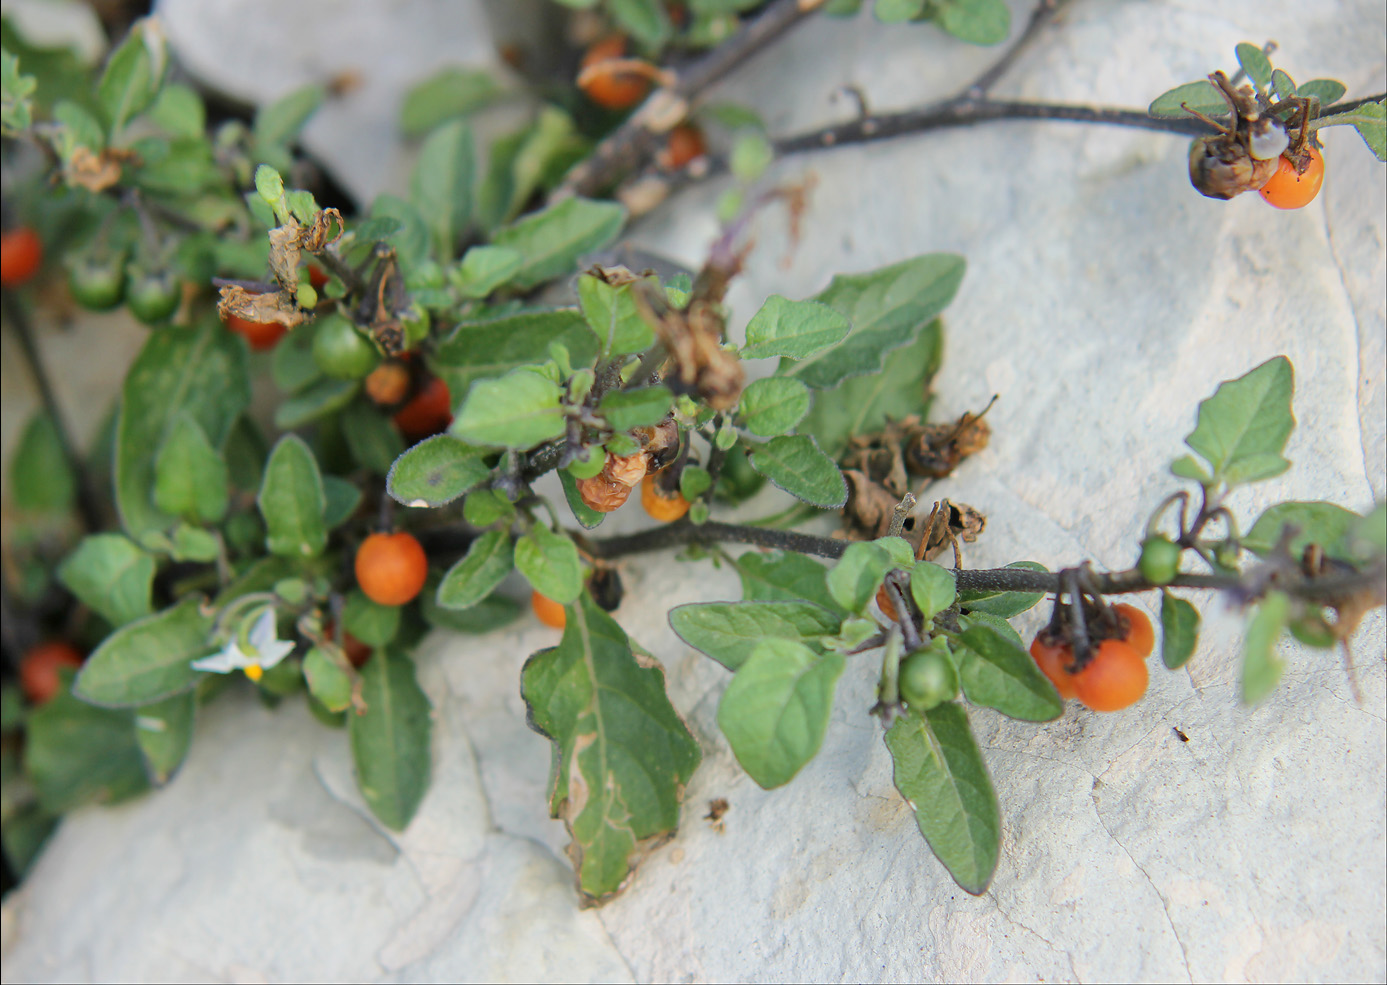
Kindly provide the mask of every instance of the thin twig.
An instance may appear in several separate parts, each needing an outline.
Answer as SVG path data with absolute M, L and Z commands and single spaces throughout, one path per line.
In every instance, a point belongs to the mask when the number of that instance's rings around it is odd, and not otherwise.
M 591 195 L 639 165 L 640 160 L 654 145 L 659 135 L 667 132 L 687 116 L 691 103 L 703 92 L 819 8 L 826 0 L 774 0 L 757 19 L 744 25 L 739 32 L 678 74 L 675 85 L 656 89 L 635 113 L 599 144 L 591 155 L 572 169 L 550 198 L 551 202 L 577 195 Z
M 84 464 L 76 452 L 49 378 L 34 340 L 27 313 L 11 292 L 5 291 L 3 295 L 3 308 L 6 320 L 13 328 L 31 375 L 39 392 L 41 403 L 53 422 L 62 454 L 74 477 L 78 512 L 88 532 L 100 530 L 103 526 L 101 509 L 91 493 Z

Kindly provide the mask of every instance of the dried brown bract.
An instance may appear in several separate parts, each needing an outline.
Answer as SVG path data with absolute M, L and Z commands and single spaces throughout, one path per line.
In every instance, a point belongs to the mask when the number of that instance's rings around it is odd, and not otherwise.
M 966 412 L 953 424 L 918 426 L 907 431 L 903 450 L 905 470 L 914 476 L 937 479 L 950 475 L 963 460 L 986 447 L 990 439 L 990 427 L 982 418 L 995 402 L 995 398 L 979 413 Z
M 218 305 L 218 312 L 224 322 L 230 314 L 255 323 L 277 323 L 292 328 L 302 323 L 306 317 L 305 313 L 299 310 L 296 299 L 283 291 L 259 294 L 252 294 L 239 285 L 226 285 L 221 287 L 221 295 Z
M 1216 129 L 1218 133 L 1192 141 L 1189 156 L 1189 172 L 1192 185 L 1207 197 L 1228 200 L 1243 192 L 1262 188 L 1277 171 L 1279 157 L 1290 146 L 1285 126 L 1268 112 L 1270 106 L 1262 106 L 1251 87 L 1236 88 L 1221 71 L 1208 76 L 1229 106 L 1232 119 L 1226 124 L 1212 119 L 1186 106 L 1187 111 Z M 1309 107 L 1306 100 L 1292 98 L 1300 120 L 1300 134 L 1296 142 L 1297 153 L 1305 142 Z
M 728 410 L 740 399 L 745 380 L 744 370 L 737 355 L 722 347 L 725 324 L 718 302 L 699 296 L 700 285 L 705 294 L 717 294 L 719 285 L 725 290 L 726 282 L 719 276 L 708 279 L 706 267 L 695 286 L 688 307 L 682 310 L 670 307 L 662 290 L 642 280 L 635 283 L 632 294 L 642 315 L 653 328 L 670 356 L 664 374 L 667 382 L 677 380 L 685 392 L 692 392 L 713 410 Z

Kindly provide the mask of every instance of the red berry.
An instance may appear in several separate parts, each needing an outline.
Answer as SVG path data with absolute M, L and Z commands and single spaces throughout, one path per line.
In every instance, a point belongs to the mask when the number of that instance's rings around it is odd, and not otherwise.
M 254 351 L 265 351 L 273 348 L 288 330 L 284 325 L 272 322 L 268 323 L 252 322 L 235 315 L 228 315 L 224 321 L 229 330 L 244 337 Z
M 58 694 L 62 687 L 59 669 L 63 667 L 78 669 L 82 666 L 82 655 L 69 642 L 58 640 L 44 643 L 34 647 L 23 656 L 20 666 L 20 683 L 22 691 L 28 700 L 36 705 L 45 703 Z
M 446 383 L 440 377 L 432 377 L 420 392 L 395 414 L 393 420 L 405 437 L 413 442 L 443 432 L 453 420 L 450 392 Z
M 43 258 L 43 245 L 36 232 L 29 226 L 20 226 L 4 233 L 0 238 L 0 285 L 9 288 L 21 286 L 32 278 L 41 266 Z

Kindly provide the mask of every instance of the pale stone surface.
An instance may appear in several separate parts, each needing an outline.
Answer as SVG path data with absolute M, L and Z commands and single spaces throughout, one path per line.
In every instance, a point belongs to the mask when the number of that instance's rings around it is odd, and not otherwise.
M 1072 708 L 1061 721 L 1038 727 L 975 710 L 972 723 L 996 780 L 1005 834 L 996 882 L 981 898 L 960 893 L 929 853 L 896 790 L 871 705 L 876 658 L 858 658 L 845 671 L 823 752 L 786 788 L 763 792 L 739 770 L 714 721 L 726 673 L 675 639 L 663 616 L 672 603 L 738 597 L 733 574 L 652 555 L 627 561 L 621 624 L 664 662 L 672 698 L 705 748 L 678 837 L 649 859 L 626 894 L 598 912 L 576 912 L 559 825 L 544 815 L 549 750 L 526 726 L 516 678 L 526 655 L 556 638 L 531 619 L 482 639 L 434 635 L 417 657 L 439 721 L 434 787 L 409 832 L 386 837 L 363 814 L 350 780 L 345 741 L 289 707 L 271 715 L 248 701 L 224 701 L 207 713 L 192 760 L 170 789 L 120 809 L 80 811 L 64 828 L 7 914 L 5 979 L 160 978 L 795 980 L 1380 980 L 1387 976 L 1383 617 L 1373 614 L 1355 644 L 1357 704 L 1337 654 L 1282 647 L 1289 668 L 1280 690 L 1255 710 L 1238 704 L 1240 617 L 1207 598 L 1201 647 L 1186 671 L 1153 670 L 1152 690 L 1139 709 L 1103 717 Z M 1352 132 L 1329 133 L 1330 176 L 1320 201 L 1297 214 L 1272 211 L 1253 195 L 1223 204 L 1193 195 L 1185 176 L 1185 141 L 1164 134 L 1018 122 L 835 151 L 780 164 L 777 177 L 819 176 L 800 246 L 790 257 L 780 217 L 763 216 L 747 274 L 731 295 L 740 327 L 768 293 L 808 296 L 836 272 L 863 270 L 936 249 L 964 253 L 970 271 L 950 311 L 936 417 L 953 416 L 997 394 L 993 445 L 932 491 L 982 508 L 990 524 L 967 561 L 1130 564 L 1147 512 L 1178 483 L 1164 472 L 1214 385 L 1282 352 L 1295 362 L 1297 431 L 1288 450 L 1293 470 L 1232 499 L 1244 526 L 1277 498 L 1331 499 L 1361 511 L 1383 494 L 1384 172 Z M 1279 62 L 1299 79 L 1338 74 L 1358 93 L 1384 86 L 1383 12 L 1378 4 L 1221 4 L 1216 15 L 1199 6 L 1078 3 L 1017 65 L 998 94 L 1134 105 L 1223 63 L 1238 40 L 1279 39 Z M 774 133 L 794 131 L 849 112 L 834 88 L 857 82 L 875 107 L 907 107 L 987 64 L 993 53 L 957 47 L 928 28 L 883 28 L 868 20 L 811 24 L 748 66 L 718 95 L 764 105 Z M 692 191 L 636 227 L 635 241 L 696 266 L 710 237 L 715 186 Z M 732 805 L 719 828 L 701 818 L 714 797 Z M 780 501 L 767 492 L 747 512 L 770 512 Z M 629 506 L 611 529 L 641 525 Z M 1032 611 L 1017 626 L 1032 632 L 1044 617 Z

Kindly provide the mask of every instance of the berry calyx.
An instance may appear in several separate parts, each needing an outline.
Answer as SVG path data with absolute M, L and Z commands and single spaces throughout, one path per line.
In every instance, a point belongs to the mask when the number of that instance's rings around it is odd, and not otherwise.
M 37 705 L 45 703 L 58 694 L 62 686 L 59 670 L 64 667 L 80 669 L 83 661 L 81 653 L 65 641 L 57 640 L 39 644 L 25 653 L 20 664 L 19 673 L 21 690 L 28 700 Z
M 1276 208 L 1286 210 L 1298 209 L 1307 205 L 1318 195 L 1324 179 L 1324 165 L 1323 156 L 1317 148 L 1307 147 L 1308 160 L 1303 171 L 1298 172 L 1294 163 L 1284 155 L 1279 158 L 1277 170 L 1258 192 L 1266 202 Z
M 1137 567 L 1143 578 L 1152 585 L 1163 586 L 1173 581 L 1177 573 L 1182 548 L 1162 535 L 1152 535 L 1143 542 Z
M 667 523 L 681 519 L 688 511 L 691 504 L 679 492 L 669 493 L 662 489 L 656 476 L 648 474 L 642 482 L 641 500 L 642 506 L 650 517 L 658 522 Z
M 910 655 L 901 666 L 899 680 L 899 692 L 902 699 L 913 709 L 919 712 L 927 711 L 955 697 L 958 692 L 958 678 L 956 670 L 947 656 L 932 649 L 919 651 Z
M 427 577 L 427 557 L 419 541 L 407 532 L 392 533 L 375 533 L 366 538 L 357 551 L 354 568 L 358 584 L 369 599 L 381 605 L 392 606 L 404 605 L 418 596 Z
M 275 322 L 263 323 L 250 321 L 235 315 L 227 315 L 224 322 L 229 330 L 245 338 L 251 349 L 255 351 L 266 351 L 272 349 L 287 332 L 287 328 L 283 325 Z
M 536 615 L 542 623 L 553 628 L 563 630 L 566 624 L 566 613 L 563 605 L 543 595 L 536 590 L 532 594 L 532 607 Z
M 1149 678 L 1148 670 L 1145 662 L 1130 645 L 1121 640 L 1109 639 L 1100 643 L 1089 664 L 1072 677 L 1076 695 L 1083 704 L 1092 710 L 1106 712 L 1121 710 L 1135 703 L 1145 694 Z
M 413 442 L 444 432 L 453 420 L 450 391 L 446 383 L 439 377 L 432 377 L 419 393 L 394 415 L 393 420 L 404 436 Z
M 1073 654 L 1071 646 L 1066 642 L 1051 637 L 1047 630 L 1042 630 L 1033 642 L 1030 648 L 1031 655 L 1037 666 L 1055 688 L 1063 700 L 1077 697 L 1074 676 L 1068 671 L 1073 662 Z
M 36 232 L 29 226 L 20 226 L 4 233 L 0 238 L 0 285 L 9 288 L 19 287 L 30 280 L 41 267 L 43 258 L 43 245 Z
M 607 73 L 595 75 L 585 81 L 582 88 L 588 99 L 602 107 L 617 110 L 629 108 L 642 99 L 651 87 L 649 81 L 642 76 L 626 72 L 614 71 Z M 626 39 L 618 34 L 595 42 L 587 51 L 581 62 L 581 68 L 586 69 L 603 62 L 623 58 L 626 54 Z
M 1155 639 L 1151 621 L 1143 611 L 1129 604 L 1121 603 L 1113 606 L 1114 613 L 1118 616 L 1119 626 L 1125 626 L 1125 630 L 1120 639 L 1128 645 L 1144 660 L 1153 652 Z

